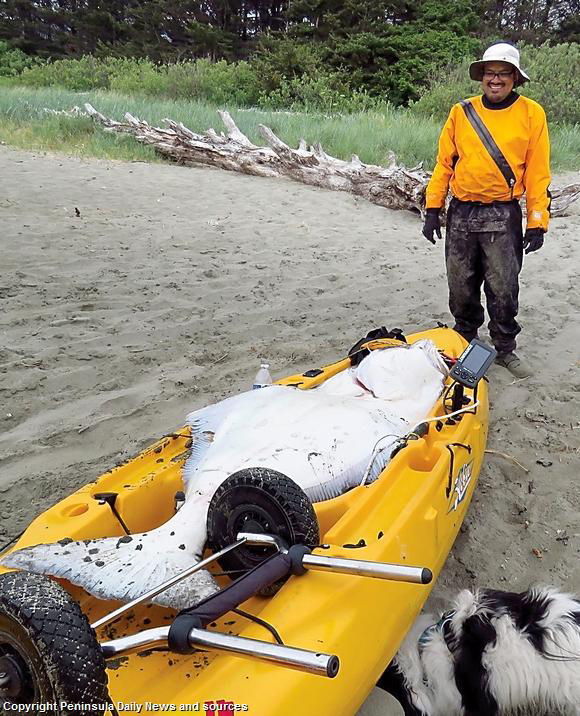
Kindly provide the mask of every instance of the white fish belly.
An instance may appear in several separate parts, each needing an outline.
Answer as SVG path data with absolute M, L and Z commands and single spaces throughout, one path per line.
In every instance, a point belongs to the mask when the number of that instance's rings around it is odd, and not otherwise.
M 376 476 L 388 460 L 391 447 L 428 413 L 441 392 L 445 371 L 434 345 L 427 340 L 415 345 L 372 352 L 360 365 L 329 380 L 319 388 L 306 391 L 282 386 L 275 386 L 242 394 L 222 402 L 208 411 L 199 411 L 188 417 L 197 435 L 212 435 L 201 458 L 198 454 L 186 465 L 185 472 L 188 488 L 203 494 L 205 482 L 215 486 L 237 471 L 253 467 L 269 468 L 285 474 L 297 483 L 313 501 L 331 498 L 360 483 L 378 440 L 383 449 L 372 476 Z
M 242 417 L 239 425 L 233 425 L 215 440 L 195 479 L 198 485 L 209 477 L 208 473 L 219 472 L 224 478 L 239 470 L 254 467 L 268 468 L 279 471 L 294 480 L 311 498 L 323 499 L 316 489 L 332 482 L 332 497 L 360 481 L 375 444 L 379 438 L 388 433 L 399 436 L 408 432 L 408 425 L 402 421 L 397 422 L 381 411 L 340 399 L 326 399 L 322 406 L 317 396 L 292 390 L 279 398 L 252 421 L 251 416 Z

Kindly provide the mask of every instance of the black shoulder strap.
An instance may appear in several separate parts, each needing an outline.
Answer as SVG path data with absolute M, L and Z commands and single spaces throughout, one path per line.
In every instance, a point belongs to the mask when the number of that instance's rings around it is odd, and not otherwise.
M 484 145 L 486 149 L 502 174 L 508 185 L 513 190 L 516 180 L 515 174 L 487 128 L 479 116 L 470 102 L 463 99 L 460 103 L 469 121 Z

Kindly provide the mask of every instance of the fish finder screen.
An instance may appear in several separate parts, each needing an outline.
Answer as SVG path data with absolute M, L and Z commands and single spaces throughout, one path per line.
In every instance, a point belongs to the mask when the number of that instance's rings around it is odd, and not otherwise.
M 475 374 L 479 371 L 490 354 L 489 350 L 479 345 L 473 345 L 469 350 L 465 356 L 461 358 L 461 363 L 465 369 Z

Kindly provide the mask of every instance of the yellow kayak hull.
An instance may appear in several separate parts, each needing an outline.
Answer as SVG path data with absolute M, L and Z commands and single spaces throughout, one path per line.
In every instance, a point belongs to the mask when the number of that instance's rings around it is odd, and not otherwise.
M 273 598 L 252 597 L 241 607 L 274 625 L 288 646 L 338 655 L 341 671 L 334 680 L 230 654 L 202 652 L 187 656 L 158 651 L 124 657 L 108 669 L 110 694 L 122 711 L 143 712 L 154 710 L 211 713 L 248 713 L 254 716 L 348 715 L 356 712 L 395 653 L 434 585 L 409 584 L 371 578 L 312 571 L 290 579 Z M 474 491 L 484 455 L 488 423 L 487 382 L 481 381 L 477 391 L 478 408 L 452 424 L 433 422 L 426 437 L 412 441 L 394 457 L 375 483 L 354 489 L 337 498 L 315 505 L 325 547 L 314 550 L 319 554 L 426 567 L 437 577 L 461 526 Z M 99 492 L 119 492 L 116 506 L 132 533 L 159 526 L 173 515 L 175 492 L 182 488 L 181 471 L 191 441 L 186 428 L 167 436 L 125 464 L 110 471 L 40 515 L 12 549 L 69 538 L 81 539 L 124 534 L 109 508 L 92 497 Z M 156 626 L 167 626 L 174 613 L 161 607 L 144 606 L 98 632 L 100 642 Z M 269 642 L 274 641 L 266 629 L 233 613 L 210 625 L 210 629 Z M 458 357 L 467 344 L 451 329 L 440 328 L 408 336 L 410 342 L 429 337 L 450 357 Z M 119 604 L 100 601 L 62 581 L 93 622 Z M 291 376 L 279 383 L 300 383 L 303 389 L 311 387 L 351 365 L 346 359 L 327 367 L 317 377 Z M 431 415 L 445 414 L 440 400 Z

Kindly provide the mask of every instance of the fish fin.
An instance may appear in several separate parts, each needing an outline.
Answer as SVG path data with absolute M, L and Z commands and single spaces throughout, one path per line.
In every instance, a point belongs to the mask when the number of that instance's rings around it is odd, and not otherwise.
M 230 413 L 236 406 L 238 401 L 234 400 L 239 396 L 233 397 L 193 412 L 188 415 L 186 422 L 190 426 L 193 442 L 189 456 L 183 468 L 183 478 L 186 489 L 195 473 L 203 461 L 214 440 L 217 433 Z
M 183 478 L 186 489 L 202 463 L 213 443 L 226 428 L 229 423 L 228 418 L 239 419 L 244 410 L 258 411 L 264 400 L 270 401 L 275 392 L 287 392 L 288 389 L 282 386 L 269 386 L 267 390 L 267 396 L 265 390 L 251 390 L 231 397 L 188 414 L 186 421 L 191 428 L 191 434 L 193 441 L 190 454 L 183 468 Z
M 12 552 L 1 558 L 0 565 L 65 579 L 81 587 L 94 596 L 106 600 L 132 601 L 193 564 L 200 559 L 186 550 L 173 547 L 167 550 L 167 545 L 151 532 L 129 536 L 75 541 L 65 539 L 53 544 L 42 544 Z M 210 574 L 204 570 L 200 571 L 151 600 L 156 603 L 178 609 L 193 605 L 219 589 Z

